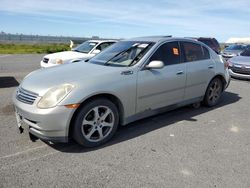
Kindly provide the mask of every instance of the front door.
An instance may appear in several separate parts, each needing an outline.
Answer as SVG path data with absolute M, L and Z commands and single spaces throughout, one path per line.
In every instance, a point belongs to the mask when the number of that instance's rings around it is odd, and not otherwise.
M 138 72 L 137 87 L 137 107 L 136 111 L 139 113 L 148 110 L 152 110 L 181 102 L 183 100 L 185 87 L 186 77 L 186 65 L 181 62 L 181 55 L 179 46 L 179 42 L 169 42 L 160 46 L 156 51 L 151 57 L 149 61 L 150 62 L 155 60 L 163 62 L 165 66 L 161 69 L 144 69 Z

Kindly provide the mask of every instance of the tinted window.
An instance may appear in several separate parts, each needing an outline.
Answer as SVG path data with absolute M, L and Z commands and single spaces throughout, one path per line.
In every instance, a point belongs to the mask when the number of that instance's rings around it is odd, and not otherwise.
M 208 59 L 210 58 L 209 51 L 205 48 L 198 44 L 193 43 L 189 42 L 182 42 L 182 45 L 184 57 L 184 62 L 198 61 L 201 60 Z
M 210 55 L 208 49 L 204 47 L 202 47 L 203 51 L 203 59 L 210 59 Z
M 157 50 L 150 59 L 150 61 L 152 61 L 156 60 L 164 62 L 165 65 L 177 64 L 180 63 L 180 51 L 178 42 L 168 42 L 170 43 L 166 43 L 159 47 Z
M 241 56 L 250 56 L 250 49 L 248 49 L 246 50 L 241 53 Z

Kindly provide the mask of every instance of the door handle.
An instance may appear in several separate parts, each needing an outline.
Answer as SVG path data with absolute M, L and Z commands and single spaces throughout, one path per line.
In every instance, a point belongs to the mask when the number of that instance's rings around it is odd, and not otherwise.
M 179 71 L 175 74 L 180 75 L 184 74 L 184 71 Z
M 129 71 L 125 71 L 121 72 L 121 75 L 129 75 L 133 74 L 133 71 L 131 70 L 127 70 Z
M 209 65 L 208 67 L 209 69 L 213 69 L 214 67 L 214 65 Z

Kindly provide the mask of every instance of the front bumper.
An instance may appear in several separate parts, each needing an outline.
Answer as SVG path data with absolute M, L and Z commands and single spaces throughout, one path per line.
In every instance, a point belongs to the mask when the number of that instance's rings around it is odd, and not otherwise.
M 233 72 L 230 68 L 229 70 L 229 74 L 230 72 L 231 77 L 235 78 L 244 79 L 250 79 L 250 75 L 237 73 Z
M 14 106 L 16 111 L 16 114 L 20 119 L 25 129 L 28 128 L 29 132 L 37 137 L 42 140 L 58 142 L 68 142 L 69 125 L 74 112 L 74 109 L 69 109 L 63 106 L 57 106 L 53 108 L 45 109 L 40 109 L 36 107 L 37 102 L 41 99 L 40 98 L 39 96 L 34 103 L 32 105 L 21 102 L 16 99 L 16 95 L 14 94 L 12 99 L 13 99 Z

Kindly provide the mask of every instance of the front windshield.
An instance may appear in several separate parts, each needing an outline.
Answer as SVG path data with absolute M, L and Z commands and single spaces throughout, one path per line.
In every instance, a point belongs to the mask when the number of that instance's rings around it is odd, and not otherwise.
M 243 50 L 247 47 L 244 45 L 232 45 L 228 47 L 227 46 L 226 50 Z
M 244 51 L 239 55 L 244 56 L 250 56 L 250 49 L 248 49 Z
M 89 60 L 90 63 L 103 65 L 110 66 L 130 66 L 136 64 L 146 53 L 153 45 L 155 43 L 150 42 L 146 42 L 128 41 L 122 41 L 113 45 L 103 52 L 99 54 L 93 58 Z
M 84 53 L 89 53 L 97 44 L 98 43 L 94 42 L 87 41 L 83 43 L 78 46 L 71 51 L 74 51 Z

